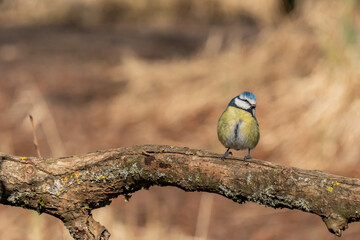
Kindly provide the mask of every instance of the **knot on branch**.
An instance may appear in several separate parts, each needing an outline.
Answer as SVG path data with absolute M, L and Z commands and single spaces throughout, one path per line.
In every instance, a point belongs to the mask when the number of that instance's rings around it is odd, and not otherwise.
M 341 237 L 342 231 L 343 231 L 348 228 L 348 223 L 346 219 L 339 215 L 335 214 L 332 214 L 328 217 L 324 217 L 322 218 L 326 225 L 329 231 L 339 237 Z
M 110 234 L 104 226 L 103 226 L 93 219 L 91 212 L 88 212 L 84 211 L 82 212 L 72 213 L 70 218 L 65 217 L 63 220 L 66 227 L 69 231 L 71 235 L 74 239 L 89 239 L 104 240 L 108 240 L 110 236 Z

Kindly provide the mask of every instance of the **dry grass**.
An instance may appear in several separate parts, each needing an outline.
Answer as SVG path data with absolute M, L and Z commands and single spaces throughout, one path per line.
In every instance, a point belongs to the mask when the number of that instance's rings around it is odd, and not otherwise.
M 151 21 L 151 25 L 166 25 L 190 23 L 196 22 L 198 24 L 230 24 L 239 20 L 244 12 L 255 15 L 259 20 L 267 22 L 272 21 L 276 16 L 278 7 L 277 1 L 273 0 L 269 1 L 262 1 L 261 4 L 252 2 L 227 0 L 228 1 L 208 0 L 193 1 L 185 0 L 155 0 L 151 1 L 143 0 L 136 1 L 126 0 L 119 1 L 113 0 L 104 0 L 100 1 L 90 0 L 75 0 L 53 1 L 52 4 L 42 0 L 27 1 L 19 0 L 4 0 L 0 9 L 0 26 L 17 26 L 45 24 L 57 24 L 89 26 L 94 26 L 105 23 L 109 24 L 120 23 L 143 24 Z
M 190 32 L 199 29 L 210 29 L 207 40 L 188 57 L 171 57 L 155 60 L 141 57 L 134 47 L 102 44 L 87 47 L 91 39 L 84 38 L 77 44 L 78 35 L 69 35 L 64 41 L 48 46 L 46 41 L 38 44 L 30 32 L 28 41 L 16 40 L 10 43 L 0 39 L 0 112 L 0 150 L 12 154 L 35 155 L 32 144 L 31 127 L 27 118 L 28 112 L 34 116 L 38 131 L 39 144 L 43 155 L 75 154 L 107 148 L 146 143 L 179 145 L 219 152 L 225 151 L 215 136 L 217 119 L 231 98 L 245 90 L 254 92 L 258 100 L 257 115 L 261 130 L 261 140 L 252 155 L 257 158 L 308 169 L 318 169 L 353 177 L 359 177 L 360 104 L 359 7 L 355 1 L 301 1 L 296 13 L 290 16 L 281 15 L 276 1 L 225 1 L 205 0 L 194 3 L 187 1 L 94 1 L 53 1 L 50 7 L 45 1 L 4 0 L 0 6 L 0 25 L 4 27 L 18 27 L 41 24 L 87 26 L 86 30 L 104 28 L 95 44 L 107 37 L 105 23 L 110 23 L 114 26 L 127 25 L 167 32 L 171 28 L 186 29 Z M 324 225 L 317 217 L 295 211 L 267 209 L 253 204 L 238 205 L 216 195 L 212 201 L 202 199 L 199 193 L 187 193 L 171 188 L 154 188 L 136 193 L 127 204 L 119 197 L 111 206 L 95 211 L 95 218 L 107 226 L 114 239 L 192 239 L 195 235 L 209 239 L 325 239 L 331 238 Z M 1 207 L 0 223 L 8 239 L 69 239 L 69 235 L 55 219 L 8 207 Z M 257 32 L 245 41 L 238 37 L 249 29 L 243 29 L 241 23 L 250 17 Z M 353 239 L 360 230 L 359 224 L 352 223 L 342 239 Z M 59 43 L 69 46 L 67 52 L 56 52 Z M 55 54 L 42 49 L 54 50 Z M 145 40 L 143 46 L 150 47 Z M 155 51 L 166 51 L 157 47 Z M 211 213 L 204 210 L 206 205 Z

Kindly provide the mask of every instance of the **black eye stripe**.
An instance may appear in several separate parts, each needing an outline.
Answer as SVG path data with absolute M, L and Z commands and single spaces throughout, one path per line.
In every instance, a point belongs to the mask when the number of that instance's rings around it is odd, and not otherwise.
M 248 99 L 237 98 L 240 100 L 248 103 L 251 107 L 251 108 L 255 108 L 256 106 L 257 105 L 254 106 L 250 103 Z
M 244 99 L 238 98 L 242 101 L 243 101 L 247 102 L 250 106 L 252 104 L 246 99 Z
M 243 99 L 238 96 L 234 98 L 233 98 L 228 105 L 231 106 L 247 111 L 251 112 L 252 109 L 255 109 L 255 105 L 253 105 L 250 103 L 251 99 L 249 100 L 245 98 L 246 99 Z M 235 102 L 238 101 L 238 103 Z M 243 105 L 246 104 L 245 106 Z

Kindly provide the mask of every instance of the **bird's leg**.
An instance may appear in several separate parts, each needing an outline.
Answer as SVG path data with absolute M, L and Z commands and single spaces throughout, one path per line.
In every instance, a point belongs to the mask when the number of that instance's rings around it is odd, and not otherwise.
M 225 156 L 226 157 L 233 154 L 232 153 L 232 152 L 228 150 L 230 150 L 230 146 L 222 156 L 222 160 L 225 160 Z
M 252 159 L 251 155 L 250 154 L 250 147 L 248 150 L 248 155 L 244 157 L 244 160 L 248 159 Z

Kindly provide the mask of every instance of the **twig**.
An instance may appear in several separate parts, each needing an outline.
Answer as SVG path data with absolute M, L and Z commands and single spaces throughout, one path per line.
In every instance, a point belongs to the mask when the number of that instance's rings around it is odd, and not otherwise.
M 41 155 L 38 142 L 36 132 L 33 118 L 31 114 L 29 114 L 30 121 L 32 126 L 33 137 L 33 141 L 35 149 L 37 153 L 37 155 L 40 159 L 41 157 Z
M 213 199 L 214 195 L 207 193 L 202 193 L 201 196 L 199 207 L 198 217 L 196 227 L 195 233 L 195 237 L 197 237 L 193 239 L 206 240 L 207 238 L 211 217 L 212 208 L 213 204 Z

